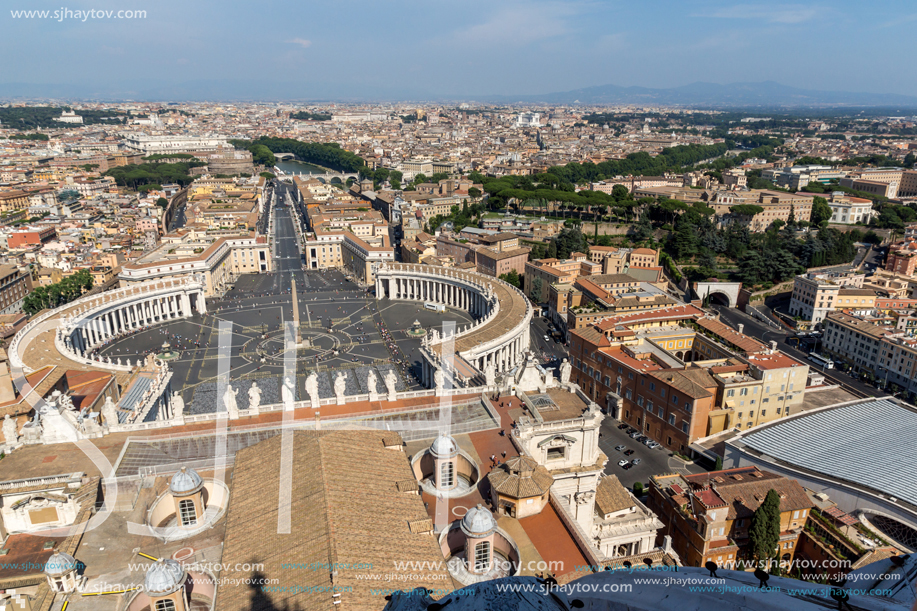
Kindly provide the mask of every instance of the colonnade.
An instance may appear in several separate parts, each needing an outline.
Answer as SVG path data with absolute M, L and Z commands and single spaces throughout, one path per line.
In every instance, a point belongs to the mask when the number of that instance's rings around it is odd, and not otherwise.
M 67 347 L 80 353 L 87 351 L 118 335 L 132 332 L 148 326 L 191 316 L 196 306 L 197 311 L 202 314 L 207 311 L 202 291 L 194 293 L 182 292 L 141 297 L 132 300 L 129 295 L 123 299 L 123 303 L 107 303 L 108 308 L 98 313 L 91 313 L 85 319 L 77 321 L 64 340 Z
M 483 317 L 488 311 L 488 298 L 468 287 L 432 279 L 418 278 L 393 277 L 389 279 L 377 278 L 377 297 L 382 291 L 392 300 L 404 300 L 421 301 L 440 304 L 464 310 L 476 317 Z M 390 283 L 387 292 L 382 288 L 386 282 Z
M 397 264 L 376 271 L 376 299 L 403 300 L 439 304 L 468 311 L 476 320 L 470 328 L 456 334 L 457 346 L 465 334 L 475 334 L 481 341 L 469 347 L 465 340 L 465 348 L 457 351 L 455 358 L 462 359 L 486 378 L 488 369 L 492 367 L 494 374 L 507 372 L 523 362 L 530 345 L 530 323 L 533 311 L 526 297 L 518 290 L 496 279 L 472 273 L 429 266 Z M 423 348 L 421 380 L 426 387 L 435 386 L 434 373 L 440 366 L 434 351 Z M 523 312 L 517 325 L 505 332 L 493 328 L 493 334 L 482 333 L 494 319 L 510 315 L 510 311 Z M 491 286 L 498 283 L 505 288 L 499 301 Z M 456 366 L 456 371 L 469 368 Z

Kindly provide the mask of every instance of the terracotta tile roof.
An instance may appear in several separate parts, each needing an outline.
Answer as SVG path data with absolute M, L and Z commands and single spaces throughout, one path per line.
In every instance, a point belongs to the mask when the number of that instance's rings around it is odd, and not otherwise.
M 595 502 L 598 513 L 604 515 L 629 508 L 635 506 L 634 500 L 615 475 L 607 475 L 600 480 L 596 493 Z
M 648 373 L 650 375 L 664 383 L 676 389 L 680 392 L 694 399 L 711 397 L 713 394 L 695 382 L 692 378 L 693 376 L 684 375 L 687 371 L 679 369 L 666 369 Z
M 767 471 L 761 471 L 754 467 L 744 467 L 740 468 L 711 472 L 683 477 L 691 484 L 701 486 L 709 484 L 724 501 L 730 506 L 728 519 L 749 518 L 764 500 L 769 490 L 773 489 L 781 496 L 780 507 L 781 512 L 809 509 L 814 505 L 798 482 Z
M 718 337 L 747 353 L 752 353 L 764 351 L 768 348 L 766 345 L 746 335 L 739 333 L 725 324 L 715 320 L 707 318 L 700 318 L 695 323 L 702 328 L 709 331 Z
M 553 478 L 545 467 L 538 464 L 533 458 L 519 456 L 508 459 L 500 468 L 489 473 L 487 477 L 492 488 L 503 495 L 518 499 L 537 497 L 546 493 L 553 483 Z
M 243 580 L 255 578 L 251 571 L 230 570 L 222 575 L 230 585 L 223 585 L 216 611 L 266 611 L 279 608 L 332 609 L 332 586 L 340 592 L 341 608 L 376 611 L 384 601 L 369 591 L 379 583 L 372 579 L 358 579 L 358 575 L 391 573 L 395 561 L 415 562 L 419 565 L 438 566 L 444 559 L 435 538 L 429 534 L 429 519 L 421 495 L 397 492 L 397 483 L 414 478 L 410 465 L 403 451 L 385 448 L 382 434 L 375 431 L 297 431 L 293 433 L 291 533 L 278 534 L 280 452 L 282 436 L 279 435 L 237 452 L 222 556 L 230 563 L 263 563 L 260 577 L 280 580 L 276 591 L 260 591 L 253 597 Z M 452 583 L 445 570 L 425 568 L 403 572 L 412 587 L 449 588 Z M 312 563 L 341 567 L 334 576 L 329 570 L 309 570 Z

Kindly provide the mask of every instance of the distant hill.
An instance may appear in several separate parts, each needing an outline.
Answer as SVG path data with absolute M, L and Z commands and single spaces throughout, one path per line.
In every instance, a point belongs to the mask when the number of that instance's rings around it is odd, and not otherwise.
M 903 109 L 917 108 L 917 97 L 897 94 L 816 91 L 791 87 L 774 82 L 720 84 L 699 82 L 673 88 L 624 87 L 614 85 L 603 85 L 563 92 L 528 95 L 480 95 L 444 94 L 425 90 L 422 85 L 386 85 L 370 86 L 358 81 L 347 83 L 314 82 L 310 83 L 244 79 L 205 79 L 175 82 L 150 79 L 132 79 L 116 83 L 74 84 L 0 83 L 0 100 L 21 99 L 76 99 L 170 101 L 227 100 L 398 101 L 443 101 L 453 102 L 468 100 L 506 104 L 563 104 L 608 105 L 631 104 L 712 108 L 721 107 L 771 108 L 778 107 L 877 107 Z
M 771 81 L 766 82 L 721 84 L 698 82 L 679 87 L 658 89 L 642 87 L 623 87 L 615 85 L 603 85 L 569 91 L 521 96 L 491 96 L 489 100 L 504 103 L 536 103 L 571 104 L 577 102 L 588 105 L 648 104 L 714 107 L 834 106 L 869 106 L 917 108 L 917 97 L 895 94 L 807 90 L 788 86 Z

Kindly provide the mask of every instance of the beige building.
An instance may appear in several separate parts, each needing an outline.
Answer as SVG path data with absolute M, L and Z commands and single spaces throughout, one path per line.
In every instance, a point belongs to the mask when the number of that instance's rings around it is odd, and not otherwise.
M 205 282 L 205 296 L 222 295 L 239 275 L 247 273 L 260 273 L 273 271 L 270 246 L 264 236 L 245 236 L 212 238 L 192 231 L 164 235 L 162 246 L 129 263 L 124 263 L 118 276 L 121 288 L 152 280 L 192 276 L 199 273 Z
M 860 304 L 858 300 L 861 296 L 847 294 L 841 302 L 840 292 L 842 288 L 858 289 L 862 287 L 865 277 L 861 274 L 821 274 L 814 272 L 796 276 L 789 309 L 790 315 L 797 316 L 814 324 L 822 321 L 827 314 L 837 309 L 848 307 L 854 307 Z

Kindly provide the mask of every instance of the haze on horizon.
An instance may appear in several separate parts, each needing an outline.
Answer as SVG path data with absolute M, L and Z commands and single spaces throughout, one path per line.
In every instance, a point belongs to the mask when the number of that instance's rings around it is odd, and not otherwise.
M 577 0 L 517 0 L 445 2 L 342 0 L 322 3 L 260 2 L 76 0 L 70 3 L 16 0 L 5 10 L 0 48 L 7 59 L 0 77 L 0 97 L 11 95 L 46 95 L 47 85 L 68 85 L 88 95 L 125 97 L 185 83 L 188 90 L 217 98 L 232 90 L 249 99 L 345 98 L 358 95 L 366 99 L 425 98 L 539 94 L 608 84 L 668 88 L 700 81 L 719 83 L 771 81 L 807 89 L 917 95 L 917 80 L 908 58 L 917 5 L 899 0 L 881 3 L 841 2 L 809 4 L 730 3 L 725 1 L 644 3 Z M 13 10 L 146 10 L 141 19 L 14 18 Z

